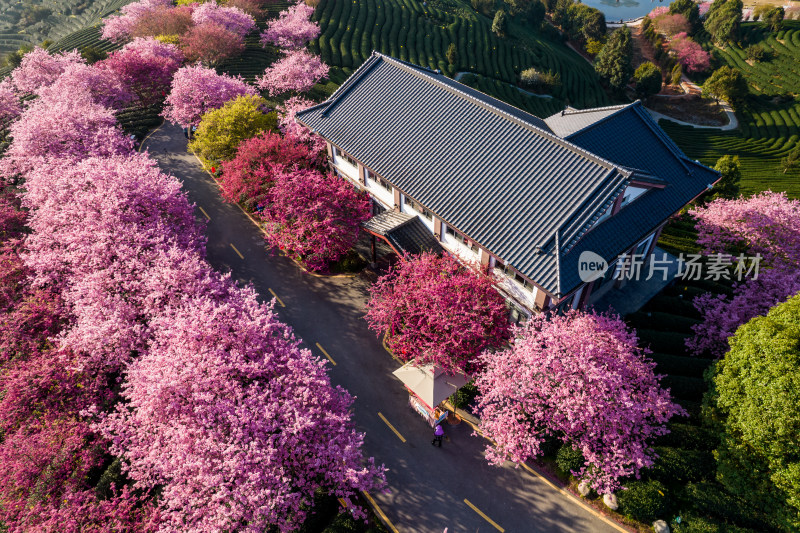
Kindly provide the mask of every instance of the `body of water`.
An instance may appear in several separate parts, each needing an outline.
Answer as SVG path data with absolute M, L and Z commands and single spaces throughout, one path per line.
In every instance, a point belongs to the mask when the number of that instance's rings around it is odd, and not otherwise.
M 581 0 L 584 4 L 598 9 L 604 13 L 607 21 L 611 22 L 635 19 L 645 15 L 655 8 L 661 6 L 668 6 L 671 0 L 666 0 L 662 1 L 656 0 Z

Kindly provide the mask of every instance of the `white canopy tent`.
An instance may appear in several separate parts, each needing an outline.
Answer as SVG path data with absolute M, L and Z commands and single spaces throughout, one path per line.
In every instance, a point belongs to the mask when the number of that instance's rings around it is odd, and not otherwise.
M 430 365 L 417 366 L 412 363 L 408 363 L 392 373 L 397 377 L 415 394 L 432 409 L 433 409 L 467 383 L 467 379 L 463 374 L 449 375 L 441 368 Z

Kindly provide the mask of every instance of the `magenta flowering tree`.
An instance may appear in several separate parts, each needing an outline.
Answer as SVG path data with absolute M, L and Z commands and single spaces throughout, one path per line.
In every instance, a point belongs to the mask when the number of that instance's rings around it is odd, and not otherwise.
M 0 172 L 10 176 L 29 171 L 45 158 L 56 158 L 77 159 L 90 156 L 106 156 L 129 153 L 133 148 L 132 142 L 118 127 L 113 111 L 93 101 L 92 95 L 82 90 L 69 93 L 54 93 L 45 98 L 40 98 L 32 102 L 17 121 L 10 126 L 9 131 L 13 141 L 0 162 Z
M 261 35 L 261 42 L 264 46 L 271 44 L 285 49 L 296 50 L 303 48 L 306 43 L 318 37 L 320 33 L 320 29 L 317 23 L 309 20 L 315 9 L 301 1 L 281 12 L 278 18 L 270 21 L 266 29 Z
M 669 391 L 662 389 L 654 372 L 655 365 L 637 345 L 637 338 L 618 317 L 570 310 L 564 316 L 539 314 L 515 332 L 510 348 L 499 352 L 485 352 L 479 357 L 485 368 L 476 380 L 481 431 L 495 443 L 487 447 L 487 459 L 495 465 L 507 460 L 521 462 L 539 455 L 545 438 L 556 436 L 583 453 L 585 465 L 573 474 L 601 493 L 610 493 L 619 487 L 619 478 L 639 475 L 640 470 L 653 464 L 652 438 L 668 433 L 665 425 L 672 416 L 686 413 L 670 400 Z
M 135 97 L 121 76 L 116 71 L 83 64 L 74 64 L 68 66 L 60 76 L 50 85 L 41 87 L 35 91 L 40 98 L 52 101 L 60 101 L 77 92 L 90 95 L 94 102 L 105 107 L 119 110 L 125 107 L 133 101 Z
M 5 124 L 17 118 L 22 113 L 22 106 L 18 95 L 10 79 L 7 78 L 0 81 L 0 131 L 3 129 Z
M 223 61 L 239 55 L 245 50 L 244 37 L 227 30 L 218 24 L 209 22 L 191 28 L 180 40 L 182 50 L 187 59 L 192 62 L 198 61 L 204 65 L 211 66 L 217 65 Z
M 314 169 L 321 170 L 325 156 L 323 152 L 314 149 L 307 144 L 289 134 L 283 136 L 267 131 L 243 142 L 237 148 L 237 153 L 233 160 L 222 162 L 222 172 L 219 179 L 221 195 L 227 202 L 242 203 L 251 211 L 260 203 L 265 202 L 267 192 L 273 185 L 277 177 L 286 168 L 293 167 L 299 169 Z
M 153 105 L 164 98 L 169 88 L 173 76 L 183 62 L 184 56 L 180 49 L 175 45 L 162 43 L 152 38 L 136 38 L 121 49 L 112 53 L 108 58 L 95 64 L 95 68 L 106 69 L 116 73 L 136 96 L 140 105 L 147 106 Z
M 10 79 L 19 93 L 35 93 L 38 89 L 52 85 L 70 65 L 85 64 L 85 61 L 77 50 L 52 55 L 42 48 L 37 47 L 23 56 L 20 65 L 12 71 Z
M 733 296 L 703 294 L 696 298 L 694 304 L 703 316 L 703 322 L 692 327 L 696 335 L 687 340 L 687 347 L 696 354 L 707 353 L 719 357 L 728 350 L 728 339 L 738 327 L 756 316 L 763 315 L 772 307 L 800 291 L 800 278 L 797 274 L 797 266 L 800 262 L 800 201 L 787 198 L 785 193 L 767 191 L 748 198 L 730 199 L 717 199 L 704 206 L 689 211 L 697 219 L 698 242 L 707 254 L 733 254 L 732 261 L 737 262 L 737 254 L 762 257 L 757 279 L 754 272 L 735 285 Z
M 256 28 L 256 21 L 252 16 L 235 7 L 226 7 L 220 6 L 213 0 L 199 4 L 194 9 L 192 13 L 192 20 L 196 25 L 209 24 L 215 24 L 232 33 L 242 38 Z
M 188 532 L 223 531 L 263 531 L 275 527 L 281 531 L 296 531 L 317 489 L 322 488 L 339 497 L 350 497 L 360 490 L 372 490 L 383 486 L 383 469 L 361 459 L 360 447 L 364 436 L 356 432 L 348 414 L 353 399 L 341 389 L 332 387 L 325 372 L 325 363 L 315 359 L 308 350 L 299 348 L 288 327 L 278 321 L 269 305 L 259 304 L 252 289 L 237 289 L 221 300 L 199 295 L 179 307 L 169 308 L 151 325 L 155 331 L 150 351 L 131 365 L 122 393 L 128 404 L 100 422 L 102 430 L 114 443 L 114 450 L 130 460 L 128 475 L 144 486 L 162 485 L 161 500 L 167 522 L 172 528 Z
M 669 6 L 658 6 L 652 10 L 648 13 L 647 17 L 653 19 L 663 15 L 669 14 Z
M 356 244 L 362 223 L 371 216 L 371 204 L 369 198 L 344 180 L 332 174 L 324 174 L 314 170 L 299 170 L 295 168 L 286 170 L 277 175 L 259 212 L 266 225 L 266 238 L 268 242 L 300 260 L 304 265 L 313 270 L 326 269 L 330 263 L 342 257 Z
M 120 10 L 120 15 L 105 18 L 101 38 L 117 42 L 126 40 L 132 36 L 133 29 L 141 17 L 154 11 L 158 8 L 172 7 L 172 0 L 141 0 L 123 6 Z
M 205 112 L 220 108 L 228 101 L 242 95 L 256 95 L 256 90 L 245 82 L 240 76 L 234 77 L 218 74 L 215 70 L 198 65 L 181 67 L 174 75 L 171 86 L 171 90 L 166 100 L 166 105 L 162 115 L 168 120 L 179 125 L 184 128 L 199 124 L 200 118 Z
M 180 191 L 180 181 L 160 172 L 155 162 L 142 153 L 125 156 L 90 158 L 75 162 L 41 164 L 27 175 L 24 205 L 30 209 L 29 225 L 33 232 L 26 239 L 25 264 L 34 271 L 33 279 L 37 284 L 57 288 L 71 314 L 70 326 L 55 339 L 61 348 L 69 348 L 81 357 L 74 367 L 113 372 L 146 347 L 146 319 L 157 312 L 171 294 L 164 280 L 151 286 L 143 280 L 157 271 L 160 257 L 175 248 L 175 255 L 201 252 L 205 242 L 196 227 L 191 206 Z
M 262 76 L 256 79 L 257 86 L 261 89 L 267 91 L 269 95 L 273 96 L 289 92 L 304 92 L 309 90 L 318 82 L 328 76 L 329 66 L 322 62 L 320 58 L 309 53 L 304 50 L 297 50 L 286 53 L 284 57 L 267 68 Z
M 304 110 L 316 104 L 315 102 L 299 96 L 295 96 L 285 101 L 283 104 L 277 107 L 277 111 L 279 119 L 279 126 L 283 134 L 302 141 L 309 144 L 314 150 L 324 151 L 326 147 L 326 142 L 322 137 L 312 132 L 310 129 L 296 121 L 295 116 L 297 112 Z
M 510 337 L 510 326 L 504 299 L 496 290 L 490 277 L 460 264 L 452 256 L 424 253 L 418 256 L 408 256 L 373 285 L 367 308 L 366 319 L 371 329 L 380 335 L 385 334 L 385 342 L 400 359 L 421 364 L 435 364 L 452 373 L 458 372 L 475 373 L 480 367 L 478 356 L 484 350 L 499 347 Z
M 697 43 L 694 40 L 687 36 L 686 32 L 680 32 L 673 37 L 669 43 L 670 49 L 674 51 L 680 63 L 687 72 L 701 72 L 707 70 L 710 66 L 710 55 Z

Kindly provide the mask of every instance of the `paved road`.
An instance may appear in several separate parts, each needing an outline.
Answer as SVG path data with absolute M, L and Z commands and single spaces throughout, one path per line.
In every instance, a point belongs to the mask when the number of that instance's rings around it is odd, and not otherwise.
M 431 446 L 432 429 L 407 406 L 407 392 L 390 373 L 398 367 L 362 319 L 367 282 L 359 278 L 319 278 L 305 274 L 290 259 L 267 252 L 262 235 L 238 207 L 223 202 L 212 179 L 204 172 L 195 158 L 186 152 L 186 142 L 179 128 L 165 124 L 147 139 L 145 146 L 165 170 L 181 180 L 201 220 L 208 216 L 208 260 L 219 271 L 230 271 L 235 279 L 251 283 L 266 300 L 274 293 L 286 307 L 275 306 L 282 318 L 317 356 L 325 357 L 315 344 L 321 345 L 337 364 L 330 368 L 331 380 L 355 395 L 354 419 L 360 431 L 366 432 L 365 453 L 387 466 L 388 493 L 372 495 L 399 532 L 439 533 L 447 526 L 450 533 L 495 531 L 499 530 L 466 503 L 465 499 L 506 532 L 610 532 L 618 530 L 595 515 L 572 498 L 562 494 L 536 476 L 509 463 L 502 467 L 489 466 L 483 456 L 485 440 L 472 436 L 469 425 L 446 426 L 446 441 L 441 449 Z M 405 439 L 403 443 L 380 417 L 379 411 Z

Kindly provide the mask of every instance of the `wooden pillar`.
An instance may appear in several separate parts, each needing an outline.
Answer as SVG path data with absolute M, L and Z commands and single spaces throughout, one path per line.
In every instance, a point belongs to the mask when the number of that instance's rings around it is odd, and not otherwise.
M 376 239 L 375 235 L 371 235 L 371 240 L 372 263 L 373 268 L 378 265 L 377 264 L 377 258 Z
M 394 210 L 398 212 L 401 210 L 401 195 L 400 191 L 396 188 L 393 188 L 394 202 Z
M 542 310 L 546 309 L 550 302 L 550 298 L 544 290 L 538 289 L 535 299 L 535 304 L 538 309 Z

